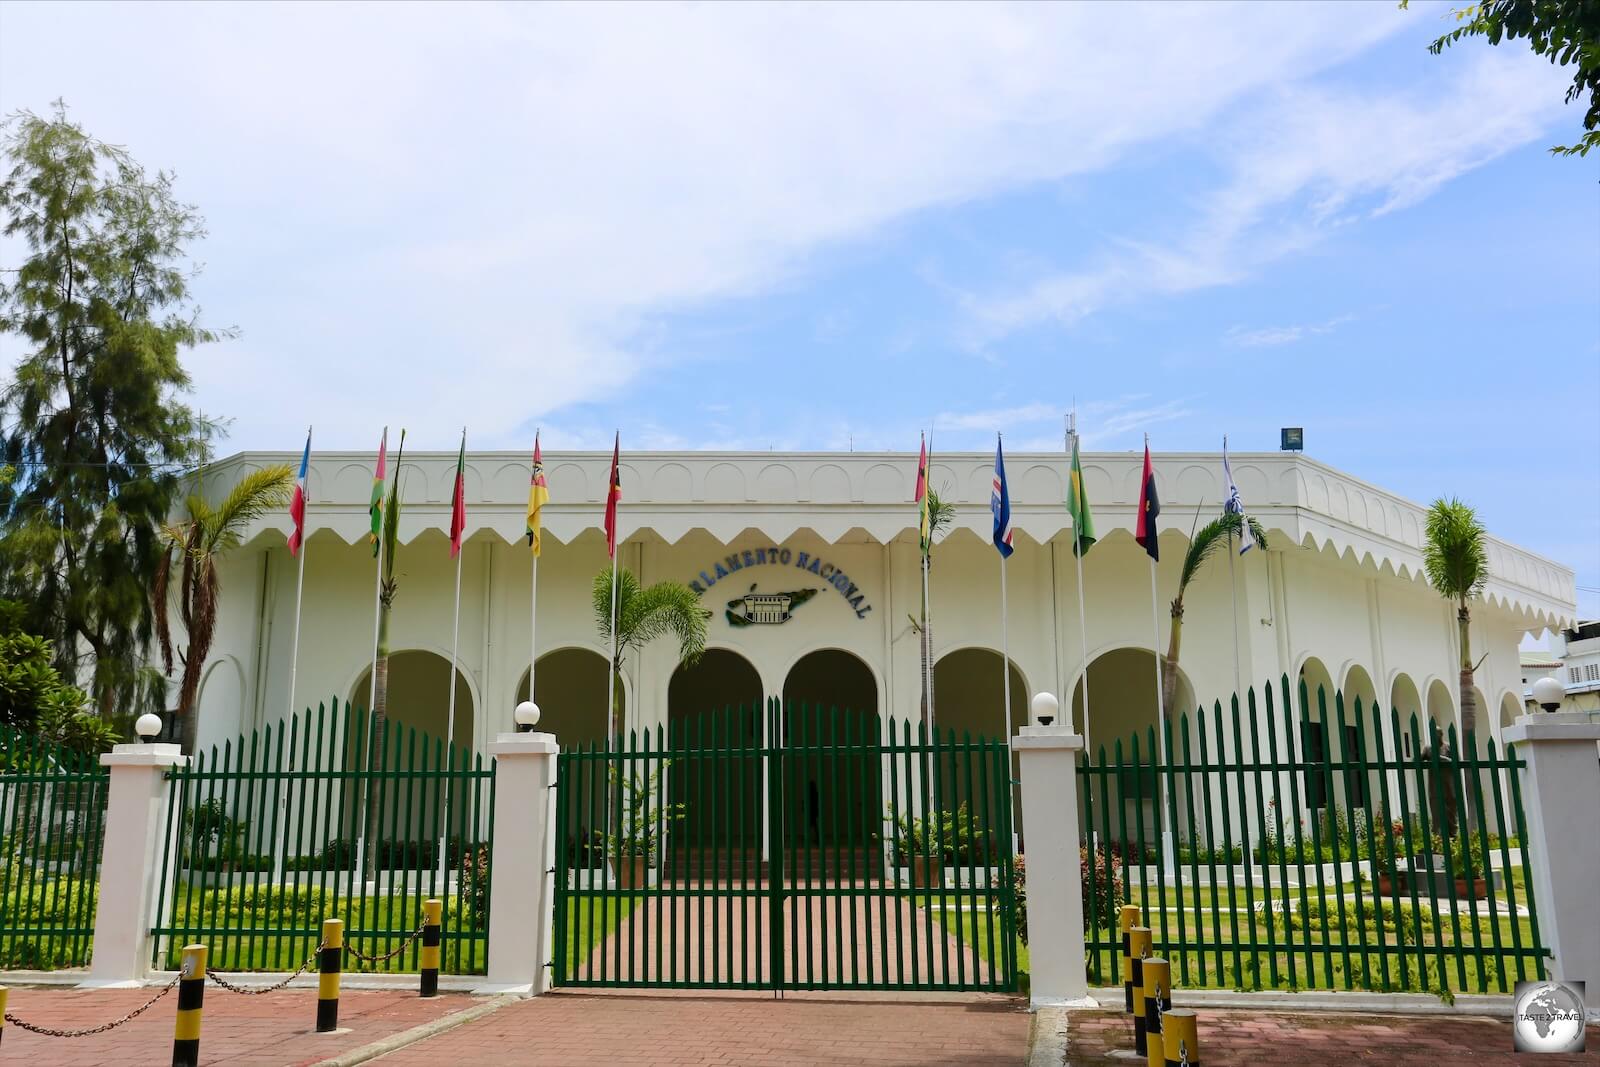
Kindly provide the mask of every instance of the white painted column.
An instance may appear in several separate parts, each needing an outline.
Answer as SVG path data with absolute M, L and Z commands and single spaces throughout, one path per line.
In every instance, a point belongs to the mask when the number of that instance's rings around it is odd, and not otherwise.
M 1088 997 L 1078 832 L 1079 828 L 1076 763 L 1085 741 L 1067 725 L 1023 726 L 1013 744 L 1020 761 L 1022 817 L 1027 830 L 1026 852 L 1031 998 L 1033 1008 L 1085 1001 Z
M 1553 955 L 1553 978 L 1587 981 L 1586 1002 L 1590 1013 L 1600 1011 L 1600 923 L 1596 917 L 1595 887 L 1600 884 L 1600 765 L 1596 756 L 1600 725 L 1583 712 L 1528 713 L 1504 731 L 1504 738 L 1527 765 L 1521 770 L 1524 807 L 1529 840 L 1523 843 L 1530 856 L 1541 936 Z
M 559 746 L 553 733 L 500 733 L 487 749 L 495 761 L 495 809 L 491 871 L 491 909 L 488 941 L 490 947 L 487 983 L 474 992 L 538 994 L 549 989 L 549 963 L 553 934 L 553 876 L 555 837 L 554 786 Z
M 101 754 L 100 763 L 110 769 L 99 894 L 95 918 L 93 959 L 85 987 L 136 987 L 149 971 L 151 955 L 150 928 L 165 839 L 166 813 L 169 791 L 164 776 L 168 768 L 188 763 L 177 744 L 139 744 L 117 744 L 111 753 Z

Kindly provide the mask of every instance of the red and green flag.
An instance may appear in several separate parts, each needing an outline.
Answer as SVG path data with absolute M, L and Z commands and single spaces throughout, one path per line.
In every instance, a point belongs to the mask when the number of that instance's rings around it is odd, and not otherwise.
M 450 534 L 450 554 L 452 559 L 457 558 L 460 552 L 466 524 L 466 514 L 464 476 L 464 456 L 465 428 L 462 436 L 454 482 Z
M 386 475 L 386 462 L 387 428 L 385 427 L 380 442 L 380 446 L 375 467 L 369 507 L 369 512 L 371 521 L 369 537 L 374 558 L 379 554 L 383 528 L 384 506 L 384 482 Z

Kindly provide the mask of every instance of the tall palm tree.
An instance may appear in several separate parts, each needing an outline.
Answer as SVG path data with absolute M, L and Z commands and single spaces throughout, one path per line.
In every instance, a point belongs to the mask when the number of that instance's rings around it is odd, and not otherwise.
M 152 598 L 163 667 L 170 676 L 175 658 L 171 617 L 172 578 L 178 577 L 177 610 L 187 644 L 176 655 L 183 668 L 176 713 L 181 721 L 181 745 L 185 754 L 195 751 L 198 725 L 197 698 L 202 672 L 214 640 L 221 592 L 219 558 L 241 545 L 243 530 L 256 518 L 287 505 L 294 477 L 288 465 L 276 465 L 251 473 L 240 480 L 221 503 L 214 506 L 199 493 L 191 494 L 186 501 L 186 518 L 163 526 L 161 534 L 164 549 L 155 572 Z
M 644 588 L 630 571 L 623 569 L 617 572 L 617 622 L 614 660 L 611 664 L 611 683 L 615 689 L 620 686 L 622 665 L 629 650 L 637 650 L 660 637 L 671 636 L 678 640 L 680 663 L 693 666 L 705 650 L 709 612 L 701 607 L 699 595 L 685 583 L 667 580 Z M 593 586 L 593 604 L 597 628 L 602 641 L 611 641 L 612 569 L 608 567 L 596 576 Z M 611 723 L 611 729 L 620 737 L 620 719 Z M 615 703 L 620 714 L 621 700 Z
M 923 684 L 922 707 L 924 719 L 928 718 L 928 709 L 933 706 L 932 640 L 928 598 L 924 595 L 921 602 L 921 616 L 920 623 L 915 620 L 921 639 L 921 659 Z M 927 490 L 927 501 L 929 521 L 929 544 L 927 553 L 923 556 L 922 566 L 931 572 L 932 543 L 954 520 L 956 508 L 954 503 L 944 500 L 930 484 Z
M 1460 651 L 1459 689 L 1463 734 L 1475 731 L 1476 703 L 1474 691 L 1474 666 L 1471 653 L 1469 600 L 1480 595 L 1488 577 L 1485 529 L 1470 506 L 1455 498 L 1439 498 L 1430 506 L 1426 522 L 1424 553 L 1424 570 L 1429 582 L 1441 597 L 1456 603 Z
M 1163 659 L 1162 680 L 1162 704 L 1166 717 L 1171 718 L 1176 691 L 1182 627 L 1185 609 L 1184 600 L 1188 586 L 1207 562 L 1220 550 L 1225 550 L 1240 533 L 1245 518 L 1238 513 L 1225 511 L 1193 534 L 1182 564 L 1177 595 L 1171 602 L 1169 646 Z M 1267 539 L 1259 523 L 1253 518 L 1248 518 L 1249 529 L 1259 548 L 1267 549 Z

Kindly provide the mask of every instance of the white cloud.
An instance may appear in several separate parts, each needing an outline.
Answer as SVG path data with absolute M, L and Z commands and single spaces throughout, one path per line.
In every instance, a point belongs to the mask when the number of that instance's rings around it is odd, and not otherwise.
M 1541 136 L 1560 109 L 1559 77 L 1540 59 L 1501 48 L 1460 56 L 1442 85 L 1384 94 L 1293 85 L 1277 90 L 1267 104 L 1228 126 L 1218 136 L 1218 150 L 1230 178 L 1203 196 L 1186 230 L 1170 243 L 1124 239 L 1101 252 L 1089 266 L 1046 273 L 1015 292 L 967 294 L 962 302 L 975 324 L 971 343 L 978 348 L 1019 329 L 1046 321 L 1069 325 L 1105 307 L 1154 295 L 1174 294 L 1237 282 L 1291 253 L 1307 248 L 1351 221 L 1383 215 L 1423 200 L 1451 179 Z M 1235 343 L 1280 344 L 1295 340 L 1316 328 L 1290 327 L 1256 332 Z
M 1231 327 L 1223 336 L 1224 342 L 1239 347 L 1272 347 L 1295 343 L 1308 337 L 1330 334 L 1340 326 L 1352 320 L 1353 316 L 1344 315 L 1318 323 L 1250 328 L 1239 326 Z
M 1364 5 L 632 5 L 9 5 L 0 39 L 0 108 L 41 107 L 63 95 L 90 130 L 178 173 L 181 194 L 204 207 L 213 235 L 199 253 L 211 266 L 197 288 L 213 321 L 242 326 L 243 337 L 190 359 L 204 408 L 235 414 L 237 445 L 280 445 L 313 420 L 321 443 L 364 447 L 382 421 L 430 427 L 419 446 L 449 447 L 447 426 L 470 420 L 476 445 L 522 443 L 518 427 L 574 403 L 606 396 L 656 365 L 648 316 L 773 285 L 820 246 L 869 234 L 888 221 L 925 209 L 1109 165 L 1134 146 L 1196 132 L 1245 95 L 1334 66 L 1405 24 L 1389 9 Z M 1206 260 L 1193 248 L 1114 253 L 1111 283 L 1204 285 L 1235 257 Z M 1397 204 L 1448 177 L 1449 165 L 1367 173 L 1356 155 L 1341 161 L 1336 189 L 1376 184 Z M 1042 286 L 1066 314 L 1107 301 L 1107 279 Z M 1271 180 L 1303 189 L 1315 175 L 1268 174 Z M 1245 185 L 1231 194 L 1245 208 L 1265 195 Z M 1483 114 L 1484 143 L 1506 123 Z M 40 40 L 71 38 L 68 58 Z

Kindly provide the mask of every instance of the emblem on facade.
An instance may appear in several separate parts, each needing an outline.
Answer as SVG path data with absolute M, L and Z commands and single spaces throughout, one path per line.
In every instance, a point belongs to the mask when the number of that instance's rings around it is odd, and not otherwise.
M 725 615 L 730 625 L 737 627 L 766 624 L 781 624 L 791 619 L 793 610 L 816 595 L 818 590 L 810 588 L 778 593 L 758 593 L 753 583 L 748 593 L 744 596 L 727 602 Z

